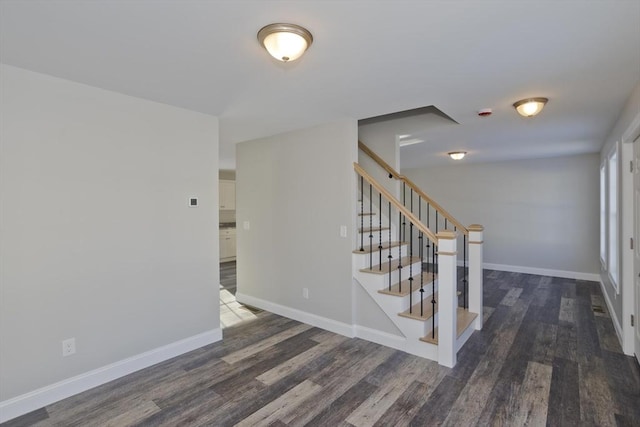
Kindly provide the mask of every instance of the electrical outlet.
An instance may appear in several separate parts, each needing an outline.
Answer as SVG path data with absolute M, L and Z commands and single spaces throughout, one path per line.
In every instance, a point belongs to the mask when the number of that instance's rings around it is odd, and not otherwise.
M 303 298 L 308 299 L 309 299 L 309 292 L 308 288 L 303 288 Z
M 62 355 L 63 357 L 71 355 L 76 353 L 76 349 L 75 338 L 68 338 L 70 339 L 63 340 L 62 343 Z
M 250 230 L 250 223 L 249 221 L 245 221 L 244 220 L 243 225 L 244 230 Z

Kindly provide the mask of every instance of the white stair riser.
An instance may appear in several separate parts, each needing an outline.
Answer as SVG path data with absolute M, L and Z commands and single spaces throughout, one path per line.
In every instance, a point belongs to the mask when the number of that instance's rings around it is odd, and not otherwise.
M 399 283 L 400 279 L 405 280 L 412 276 L 416 276 L 421 270 L 421 266 L 419 261 L 410 265 L 403 265 L 402 271 L 400 273 L 399 269 L 394 269 L 391 273 L 391 284 Z M 388 279 L 385 273 L 385 283 L 388 284 Z M 371 273 L 362 273 L 365 274 L 369 274 L 374 275 Z M 368 264 L 367 266 L 362 268 L 368 268 Z
M 406 311 L 413 304 L 417 304 L 420 300 L 420 285 L 419 280 L 414 280 L 412 296 L 410 299 L 408 294 L 403 297 L 385 294 L 381 294 L 377 291 L 388 289 L 388 276 L 384 275 L 374 275 L 362 272 L 358 272 L 354 275 L 369 294 L 375 293 L 379 294 L 383 300 L 390 300 L 389 305 L 392 309 L 391 313 L 398 313 Z M 438 281 L 436 280 L 432 288 L 431 282 L 424 283 L 424 300 L 430 304 L 432 291 L 438 292 Z
M 354 257 L 353 260 L 355 265 L 358 269 L 365 268 L 369 268 L 370 264 L 370 257 L 369 253 L 354 253 Z M 400 247 L 396 246 L 391 248 L 392 261 L 396 260 L 399 256 L 398 255 L 399 250 L 401 253 L 401 257 L 407 256 L 407 251 L 408 249 L 406 245 Z M 376 251 L 371 254 L 373 265 L 380 265 L 380 252 L 376 250 Z M 382 260 L 383 264 L 388 262 L 389 249 L 382 249 Z
M 362 245 L 369 245 L 370 240 L 369 235 L 373 235 L 372 241 L 374 245 L 380 242 L 380 241 L 385 242 L 389 241 L 389 229 L 384 230 L 380 231 L 375 230 L 370 232 L 366 231 L 362 233 L 358 230 L 357 237 L 357 244 L 359 248 L 361 241 L 361 234 L 362 236 Z M 392 232 L 392 240 L 395 238 Z M 365 228 L 369 226 L 365 225 Z M 381 240 L 379 239 L 381 234 Z

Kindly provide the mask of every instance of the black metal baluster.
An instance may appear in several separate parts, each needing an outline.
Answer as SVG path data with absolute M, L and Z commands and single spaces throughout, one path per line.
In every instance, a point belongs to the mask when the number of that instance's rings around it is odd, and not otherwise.
M 380 192 L 379 194 L 379 230 L 380 228 L 379 235 L 379 244 L 378 248 L 379 252 L 379 269 L 381 272 L 382 268 L 382 248 L 383 250 L 382 241 L 382 221 L 381 216 L 382 200 L 382 196 Z
M 431 229 L 430 228 L 430 224 L 429 226 L 430 220 L 430 205 L 427 201 L 426 206 L 426 220 L 427 228 Z M 427 252 L 427 256 L 426 257 L 429 262 L 431 243 L 429 239 L 427 239 L 427 245 L 426 243 Z M 427 271 L 429 271 L 429 263 L 427 262 Z
M 456 271 L 457 273 L 457 266 L 458 260 L 456 255 L 455 261 L 455 265 Z M 459 302 L 459 300 L 456 296 L 456 306 L 458 306 Z M 458 295 L 457 289 L 458 285 L 456 281 L 456 295 Z M 454 231 L 458 232 L 457 231 L 457 228 L 454 224 Z M 456 277 L 458 277 L 458 275 L 456 272 Z M 456 237 L 456 243 L 457 241 L 457 235 Z
M 424 236 L 422 230 L 420 230 L 418 236 L 419 246 L 420 268 L 420 285 L 421 305 L 422 307 L 422 302 L 424 290 L 423 288 L 424 284 L 424 275 L 423 271 L 424 259 L 424 244 L 423 246 Z M 418 218 L 420 222 L 422 222 L 421 213 L 421 196 L 419 196 L 418 205 L 418 209 L 419 213 Z
M 413 203 L 413 188 L 411 188 L 410 193 L 410 211 L 413 215 L 414 212 Z
M 406 217 L 402 215 L 402 231 L 404 236 L 401 240 L 406 243 Z M 406 185 L 404 181 L 402 185 L 403 187 L 403 206 L 406 207 Z
M 438 256 L 436 252 L 436 245 L 434 242 L 433 251 L 435 262 L 433 266 L 434 271 L 435 271 L 438 258 Z M 438 212 L 439 211 L 435 210 L 435 232 L 437 235 L 438 231 Z
M 409 276 L 408 281 L 409 279 L 410 293 L 409 292 L 410 300 L 410 314 L 412 311 L 413 306 L 412 299 L 412 294 L 413 290 L 412 286 L 413 278 L 412 268 L 413 264 L 413 227 L 414 225 L 412 221 L 410 221 L 410 234 L 409 243 L 410 247 L 409 254 L 410 261 L 409 262 Z
M 371 212 L 372 214 L 372 184 L 370 184 L 369 187 L 369 194 L 370 204 L 369 209 L 370 227 L 369 241 L 370 239 L 369 251 L 370 265 L 370 269 L 372 269 L 372 260 L 373 234 L 372 217 Z
M 463 307 L 468 310 L 468 293 L 467 295 L 468 290 L 467 269 L 467 236 L 463 235 L 463 282 L 464 302 Z
M 436 306 L 435 293 L 435 267 L 432 272 L 432 301 L 431 299 L 432 307 L 432 338 L 435 339 L 435 310 Z M 435 265 L 435 254 L 437 250 L 437 247 L 435 243 L 433 243 L 432 261 Z
M 361 227 L 360 232 L 361 236 L 361 241 L 360 252 L 364 252 L 363 244 L 364 234 L 364 219 L 363 204 L 364 206 L 363 197 L 363 178 L 364 177 L 360 176 L 360 195 L 361 211 L 360 215 L 361 219 Z
M 418 240 L 420 249 L 419 250 L 419 256 L 421 260 L 420 267 L 420 272 L 422 277 L 423 265 L 424 262 L 423 257 L 423 232 L 420 230 L 418 234 Z M 420 223 L 422 224 L 421 209 L 421 204 L 422 202 L 420 194 L 418 197 L 418 218 Z
M 399 292 L 401 292 L 402 280 L 402 267 L 403 269 L 402 262 L 402 257 L 401 253 L 402 249 L 402 245 L 400 243 L 398 246 L 399 250 L 398 251 L 399 259 L 398 270 L 399 288 Z M 402 221 L 402 213 L 403 212 L 399 211 L 399 221 Z
M 413 274 L 412 270 L 413 262 L 413 229 L 414 225 L 412 221 L 410 221 L 410 228 L 409 226 L 410 233 L 409 242 L 410 248 L 409 255 L 410 261 L 409 272 L 409 276 L 408 280 L 409 280 L 410 291 L 409 296 L 410 294 L 410 312 L 412 312 L 413 305 L 412 301 L 412 297 L 413 287 L 412 288 L 413 280 Z M 413 213 L 413 188 L 411 188 L 410 193 L 410 212 Z
M 446 217 L 445 216 L 444 225 L 444 229 L 446 230 L 448 226 L 448 221 Z
M 391 203 L 389 200 L 388 205 L 388 216 L 389 226 L 388 235 L 389 239 L 388 256 L 388 278 L 389 282 L 388 287 L 389 287 L 389 291 L 391 291 L 391 266 L 392 252 L 392 248 L 390 244 L 391 242 Z

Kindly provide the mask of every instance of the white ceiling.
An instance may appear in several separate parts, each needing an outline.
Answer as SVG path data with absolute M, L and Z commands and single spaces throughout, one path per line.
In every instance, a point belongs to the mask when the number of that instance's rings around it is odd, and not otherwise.
M 221 168 L 235 167 L 233 143 L 344 118 L 360 119 L 433 104 L 460 124 L 411 130 L 427 142 L 402 149 L 412 151 L 407 167 L 447 160 L 442 153 L 462 148 L 470 153 L 465 162 L 551 156 L 598 151 L 631 92 L 640 79 L 640 0 L 580 1 L 507 0 L 503 1 L 305 1 L 177 1 L 0 1 L 0 60 L 4 63 L 151 100 L 219 116 L 221 129 Z M 303 25 L 314 34 L 314 43 L 303 59 L 285 65 L 271 59 L 255 40 L 261 26 L 274 22 L 290 22 Z M 542 113 L 532 120 L 518 117 L 510 104 L 529 96 L 544 96 L 551 99 Z M 487 106 L 495 110 L 491 118 L 477 118 L 476 111 Z

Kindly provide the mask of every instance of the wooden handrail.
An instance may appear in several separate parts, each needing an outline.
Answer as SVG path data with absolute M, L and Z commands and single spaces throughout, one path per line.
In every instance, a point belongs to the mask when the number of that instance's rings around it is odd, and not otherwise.
M 387 172 L 390 176 L 400 180 L 403 177 L 397 172 L 389 165 L 379 156 L 361 141 L 358 140 L 359 148 L 363 151 Z
M 434 243 L 438 245 L 438 240 L 435 234 L 430 230 L 411 212 L 386 189 L 367 173 L 358 163 L 354 163 L 354 170 L 361 176 L 391 203 L 423 233 Z
M 361 141 L 358 141 L 359 148 L 375 161 L 380 166 L 392 177 L 403 182 L 416 192 L 419 196 L 430 204 L 430 205 L 450 222 L 455 225 L 460 232 L 468 236 L 468 229 L 440 205 L 431 198 L 406 176 L 400 174 Z

